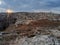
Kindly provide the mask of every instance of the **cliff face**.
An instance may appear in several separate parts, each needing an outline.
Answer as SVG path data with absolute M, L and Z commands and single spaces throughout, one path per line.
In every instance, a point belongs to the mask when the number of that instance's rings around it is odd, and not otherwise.
M 2 31 L 6 29 L 10 24 L 14 24 L 16 20 L 16 18 L 14 18 L 11 16 L 7 17 L 8 14 L 6 13 L 0 13 L 0 31 Z
M 3 21 L 2 21 L 0 23 L 1 23 L 2 22 L 3 22 L 3 24 L 5 25 L 2 25 L 0 24 L 0 25 L 0 26 L 4 26 L 7 28 L 3 29 L 2 27 L 3 31 L 0 31 L 0 44 L 3 45 L 60 45 L 60 15 L 59 14 L 45 13 L 29 13 L 25 12 L 22 12 L 18 13 L 13 13 L 9 15 L 11 16 L 7 17 L 8 14 L 7 14 L 3 16 L 7 16 L 3 18 Z M 7 23 L 8 25 L 7 27 L 6 25 Z

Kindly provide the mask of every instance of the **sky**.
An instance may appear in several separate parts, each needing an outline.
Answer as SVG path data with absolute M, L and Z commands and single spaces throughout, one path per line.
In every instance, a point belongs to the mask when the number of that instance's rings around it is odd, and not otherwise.
M 42 11 L 51 12 L 55 12 L 59 13 L 60 11 L 60 0 L 0 0 L 0 12 L 6 12 L 6 10 L 10 9 L 14 11 L 15 12 L 38 12 Z

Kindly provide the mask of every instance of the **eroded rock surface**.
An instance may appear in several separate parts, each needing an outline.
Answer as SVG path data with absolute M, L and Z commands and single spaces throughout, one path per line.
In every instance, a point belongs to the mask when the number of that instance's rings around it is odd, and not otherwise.
M 60 45 L 60 21 L 59 18 L 60 20 L 59 16 L 60 18 L 59 14 L 57 17 L 57 14 L 55 15 L 56 14 L 52 15 L 54 14 L 50 15 L 50 13 L 28 13 L 24 12 L 26 13 L 12 13 L 10 17 L 8 18 L 9 20 L 8 19 L 9 26 L 5 29 L 3 30 L 5 31 L 0 31 L 0 45 Z M 32 16 L 31 17 L 31 15 L 32 15 Z M 5 22 L 6 22 L 6 21 L 5 20 Z M 1 25 L 0 24 L 0 26 L 1 26 Z

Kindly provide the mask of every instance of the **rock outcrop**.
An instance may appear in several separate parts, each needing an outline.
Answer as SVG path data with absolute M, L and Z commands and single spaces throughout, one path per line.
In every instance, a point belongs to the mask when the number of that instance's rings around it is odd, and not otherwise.
M 53 14 L 49 13 L 31 13 L 23 12 L 19 13 L 14 13 L 10 14 L 10 15 L 8 18 L 6 13 L 4 16 L 7 16 L 3 18 L 2 16 L 3 20 L 1 18 L 1 20 L 0 24 L 1 23 L 0 26 L 4 26 L 7 28 L 3 29 L 2 27 L 3 31 L 0 31 L 0 45 L 60 45 L 60 14 L 55 14 L 51 13 Z M 1 22 L 3 22 L 4 25 L 1 25 L 2 23 Z M 5 25 L 8 24 L 8 26 Z

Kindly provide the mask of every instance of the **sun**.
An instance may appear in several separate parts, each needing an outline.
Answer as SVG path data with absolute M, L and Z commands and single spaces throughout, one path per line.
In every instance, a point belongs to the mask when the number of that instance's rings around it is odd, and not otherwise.
M 14 11 L 10 9 L 7 9 L 6 12 L 8 13 L 12 13 Z

